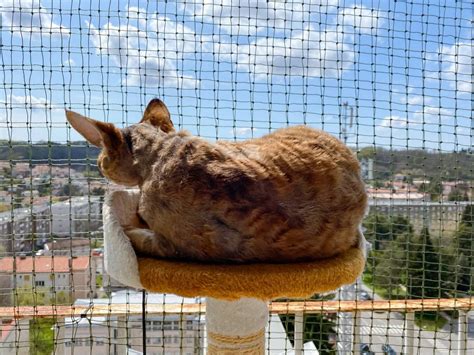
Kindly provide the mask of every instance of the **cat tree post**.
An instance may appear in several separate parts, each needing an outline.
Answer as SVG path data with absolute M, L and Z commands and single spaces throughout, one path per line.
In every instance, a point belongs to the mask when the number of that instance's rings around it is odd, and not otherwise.
M 216 354 L 248 354 L 257 355 L 264 354 L 265 350 L 265 327 L 268 321 L 268 311 L 267 302 L 252 298 L 242 298 L 236 301 L 228 301 L 215 299 L 210 297 L 206 301 L 207 350 L 207 354 L 213 355 Z
M 108 195 L 105 201 L 103 210 L 104 226 L 104 259 L 106 271 L 116 280 L 128 286 L 152 292 L 174 294 L 185 297 L 207 297 L 206 316 L 208 347 L 208 354 L 241 354 L 260 355 L 265 353 L 265 329 L 268 319 L 267 301 L 278 298 L 307 298 L 316 293 L 322 293 L 334 290 L 344 285 L 352 284 L 363 271 L 365 263 L 365 239 L 360 231 L 358 245 L 333 258 L 311 262 L 288 264 L 247 264 L 239 265 L 194 263 L 182 261 L 172 261 L 137 257 L 128 238 L 123 230 L 123 226 L 129 225 L 135 217 L 138 201 L 138 193 L 133 191 L 117 191 Z

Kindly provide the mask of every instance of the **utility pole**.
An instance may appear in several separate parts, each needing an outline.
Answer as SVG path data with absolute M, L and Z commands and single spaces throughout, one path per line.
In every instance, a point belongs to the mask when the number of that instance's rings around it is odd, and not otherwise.
M 347 144 L 348 134 L 348 130 L 352 129 L 354 121 L 354 110 L 353 106 L 350 106 L 347 101 L 342 104 L 343 108 L 342 121 L 340 125 L 341 127 L 341 131 L 343 140 L 345 144 Z M 349 117 L 349 121 L 348 123 L 348 119 Z

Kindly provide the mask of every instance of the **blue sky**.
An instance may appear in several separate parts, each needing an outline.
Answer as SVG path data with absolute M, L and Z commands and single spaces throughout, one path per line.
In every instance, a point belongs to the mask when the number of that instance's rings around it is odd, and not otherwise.
M 472 43 L 471 22 L 473 18 L 471 1 L 348 1 L 326 0 L 275 2 L 254 0 L 222 0 L 154 2 L 138 1 L 74 1 L 4 0 L 0 8 L 2 23 L 0 30 L 2 44 L 0 80 L 0 139 L 49 140 L 63 142 L 80 138 L 66 126 L 63 107 L 122 126 L 137 122 L 146 103 L 155 96 L 163 98 L 172 113 L 175 125 L 210 139 L 243 139 L 262 135 L 282 126 L 305 123 L 340 136 L 344 101 L 353 106 L 357 121 L 349 133 L 349 144 L 360 147 L 376 144 L 397 149 L 418 148 L 458 150 L 472 146 L 471 77 Z

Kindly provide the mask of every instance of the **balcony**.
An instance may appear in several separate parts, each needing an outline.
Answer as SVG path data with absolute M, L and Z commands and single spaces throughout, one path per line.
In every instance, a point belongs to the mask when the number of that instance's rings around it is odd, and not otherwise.
M 171 295 L 147 295 L 145 306 L 145 319 L 143 315 L 142 293 L 132 292 L 118 292 L 109 299 L 79 300 L 72 306 L 1 307 L 0 314 L 2 320 L 2 351 L 17 351 L 26 353 L 34 342 L 36 322 L 43 325 L 46 321 L 52 334 L 51 346 L 55 354 L 69 354 L 73 352 L 109 353 L 126 354 L 131 352 L 142 353 L 144 336 L 147 353 L 184 354 L 205 353 L 206 344 L 205 329 L 205 301 L 198 299 L 186 299 Z M 387 344 L 398 354 L 423 354 L 433 352 L 437 354 L 467 354 L 474 344 L 467 327 L 474 321 L 467 317 L 474 303 L 470 297 L 465 299 L 338 301 L 306 301 L 272 302 L 269 308 L 271 314 L 266 330 L 266 351 L 271 354 L 288 354 L 317 353 L 314 344 L 319 337 L 325 337 L 329 334 L 304 334 L 304 328 L 313 325 L 309 319 L 312 315 L 350 313 L 351 326 L 348 333 L 337 332 L 337 338 L 328 337 L 328 344 L 335 342 L 341 349 L 352 349 L 355 353 L 360 352 L 361 346 L 367 346 L 375 352 L 380 353 L 383 346 Z M 435 332 L 421 329 L 415 324 L 414 312 L 449 311 L 458 311 L 458 320 L 451 326 Z M 336 318 L 336 329 L 347 328 L 343 318 Z M 292 316 L 292 330 L 284 331 L 288 325 L 282 318 Z M 312 336 L 314 341 L 302 341 Z

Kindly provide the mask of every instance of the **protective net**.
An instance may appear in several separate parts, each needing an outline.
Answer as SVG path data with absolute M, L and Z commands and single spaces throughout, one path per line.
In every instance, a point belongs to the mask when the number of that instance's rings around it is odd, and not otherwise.
M 330 132 L 348 144 L 359 157 L 370 198 L 370 211 L 364 222 L 365 236 L 371 244 L 366 271 L 357 284 L 327 295 L 316 295 L 297 309 L 293 300 L 277 300 L 272 304 L 265 345 L 268 353 L 337 353 L 436 354 L 465 353 L 474 348 L 470 315 L 474 268 L 473 148 L 473 80 L 472 3 L 468 1 L 370 1 L 316 0 L 292 1 L 228 0 L 202 1 L 181 0 L 162 2 L 128 1 L 1 0 L 0 5 L 0 354 L 142 353 L 191 354 L 206 352 L 204 300 L 130 290 L 105 274 L 103 256 L 102 207 L 105 191 L 117 188 L 103 180 L 96 166 L 98 149 L 86 143 L 66 122 L 64 108 L 122 127 L 138 122 L 148 101 L 159 96 L 169 107 L 176 127 L 211 140 L 242 140 L 263 135 L 283 126 L 304 124 Z

